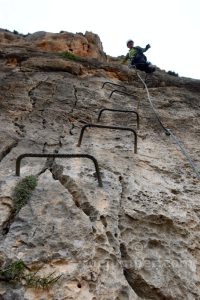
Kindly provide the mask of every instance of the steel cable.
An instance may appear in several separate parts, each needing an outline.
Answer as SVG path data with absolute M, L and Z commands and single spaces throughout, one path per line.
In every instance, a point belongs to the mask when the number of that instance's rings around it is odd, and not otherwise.
M 171 136 L 172 138 L 179 147 L 183 155 L 185 156 L 193 170 L 196 174 L 197 178 L 200 179 L 200 173 L 197 168 L 197 167 L 194 163 L 190 156 L 187 152 L 186 150 L 177 138 L 170 129 L 166 128 L 161 121 L 159 116 L 157 113 L 151 100 L 147 85 L 146 84 L 145 82 L 138 73 L 136 69 L 136 74 L 143 84 L 146 90 L 147 94 L 148 100 L 155 115 L 160 125 L 165 132 L 165 133 L 167 136 Z M 139 106 L 139 103 L 138 104 Z

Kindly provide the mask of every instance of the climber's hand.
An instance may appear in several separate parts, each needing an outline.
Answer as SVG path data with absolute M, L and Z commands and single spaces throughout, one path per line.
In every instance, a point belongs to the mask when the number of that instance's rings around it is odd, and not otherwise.
M 148 44 L 146 45 L 146 49 L 147 51 L 150 47 L 151 48 L 150 44 Z

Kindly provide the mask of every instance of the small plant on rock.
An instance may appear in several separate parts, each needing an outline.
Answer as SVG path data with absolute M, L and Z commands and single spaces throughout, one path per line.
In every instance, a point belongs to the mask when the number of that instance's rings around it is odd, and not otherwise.
M 27 204 L 30 197 L 33 191 L 37 185 L 37 180 L 35 176 L 31 175 L 26 177 L 20 181 L 19 181 L 14 190 L 13 200 L 14 202 L 14 209 L 16 213 L 25 205 Z
M 62 275 L 62 274 L 57 276 L 53 275 L 55 274 L 55 272 L 48 274 L 50 275 L 44 276 L 43 277 L 38 275 L 37 276 L 37 272 L 33 273 L 30 273 L 26 275 L 24 279 L 25 279 L 26 285 L 33 288 L 41 288 L 43 289 L 48 288 L 56 282 L 57 282 Z
M 19 32 L 15 30 L 13 30 L 13 33 L 17 35 L 19 34 Z
M 28 268 L 22 260 L 17 260 L 5 266 L 5 268 L 1 269 L 0 270 L 0 280 L 8 282 L 19 282 L 24 285 L 33 288 L 42 289 L 46 289 L 53 285 L 55 283 L 61 278 L 62 274 L 57 276 L 55 276 L 55 272 L 48 274 L 45 276 L 40 276 L 36 274 L 39 272 L 30 272 L 29 268 Z
M 67 59 L 71 60 L 76 61 L 80 58 L 79 57 L 68 51 L 66 51 L 62 53 L 62 56 Z
M 178 73 L 173 72 L 175 71 L 168 71 L 167 73 L 172 76 L 178 77 L 179 76 Z
M 22 260 L 18 260 L 18 261 L 13 262 L 7 265 L 4 269 L 0 270 L 0 273 L 1 279 L 6 281 L 15 280 L 21 278 L 22 275 L 24 271 L 25 267 L 25 265 L 23 261 Z

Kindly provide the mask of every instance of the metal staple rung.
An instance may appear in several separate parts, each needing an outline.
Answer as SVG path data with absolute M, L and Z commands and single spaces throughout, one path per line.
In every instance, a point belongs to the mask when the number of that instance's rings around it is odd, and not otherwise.
M 122 85 L 117 84 L 110 82 L 106 81 L 108 82 L 104 82 L 102 86 L 103 89 L 105 85 L 108 84 L 120 87 L 126 90 L 126 87 Z
M 116 89 L 117 90 L 114 90 L 110 93 L 109 98 L 111 98 L 113 93 L 119 93 L 124 95 L 133 96 L 135 95 L 125 92 L 121 91 Z
M 77 146 L 80 147 L 82 141 L 83 135 L 84 132 L 87 127 L 92 127 L 101 128 L 110 129 L 121 130 L 125 130 L 133 132 L 135 138 L 134 145 L 134 153 L 137 153 L 137 135 L 136 131 L 131 128 L 127 127 L 110 126 L 108 125 L 87 124 L 82 127 L 78 142 Z
M 20 164 L 22 159 L 26 157 L 45 157 L 62 158 L 87 158 L 92 160 L 94 164 L 97 176 L 98 182 L 100 187 L 104 187 L 103 186 L 101 177 L 98 163 L 96 159 L 92 155 L 86 154 L 53 154 L 55 153 L 49 154 L 41 154 L 29 153 L 25 153 L 17 157 L 16 162 L 16 176 L 20 176 Z
M 114 109 L 104 108 L 100 110 L 98 117 L 97 122 L 99 122 L 102 114 L 104 110 L 105 111 L 120 112 L 128 113 L 132 113 L 136 114 L 137 128 L 138 130 L 139 128 L 139 115 L 136 111 L 132 110 L 126 110 Z

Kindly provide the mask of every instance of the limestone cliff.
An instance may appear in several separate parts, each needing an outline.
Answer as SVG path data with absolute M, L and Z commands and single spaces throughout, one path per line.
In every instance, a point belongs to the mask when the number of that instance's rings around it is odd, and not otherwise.
M 68 51 L 73 53 L 76 55 L 84 57 L 89 57 L 98 58 L 99 61 L 106 60 L 106 55 L 103 51 L 103 46 L 100 39 L 98 35 L 88 31 L 84 34 L 80 33 L 73 34 L 68 32 L 62 31 L 58 34 L 41 31 L 33 34 L 22 35 L 17 32 L 14 33 L 0 29 L 0 41 L 1 45 L 7 45 L 28 47 L 32 49 L 36 49 L 44 51 L 48 51 L 59 53 L 59 52 Z
M 199 181 L 191 165 L 172 138 L 163 131 L 149 103 L 146 92 L 135 71 L 115 63 L 108 62 L 99 37 L 90 33 L 74 35 L 66 32 L 55 34 L 40 32 L 26 37 L 0 30 L 0 135 L 1 139 L 0 150 L 0 242 L 0 299 L 7 300 L 57 300 L 71 299 L 82 300 L 123 300 L 146 299 L 193 300 L 200 299 L 200 226 Z M 164 125 L 173 132 L 187 151 L 195 165 L 199 166 L 199 103 L 200 81 L 194 79 L 174 77 L 158 69 L 147 81 L 152 102 Z M 14 192 L 18 183 L 29 174 L 37 177 L 37 185 L 26 205 L 16 211 L 14 201 Z M 16 168 L 16 158 L 25 153 L 42 154 L 86 154 L 95 157 L 99 166 L 103 187 L 99 187 L 97 174 L 93 162 L 87 158 L 54 158 L 26 157 L 21 160 L 20 176 L 15 176 Z M 81 129 L 87 123 L 125 127 L 135 130 L 137 135 L 137 146 L 134 133 L 129 130 L 117 130 L 101 128 L 87 128 L 84 133 L 81 145 L 77 147 Z M 8 273 L 12 264 L 21 261 L 25 266 L 25 274 L 21 277 Z M 96 121 L 101 108 L 133 110 L 139 114 L 139 129 L 137 125 L 135 113 L 104 111 L 99 122 Z M 72 60 L 62 57 L 62 51 L 68 51 L 78 56 Z M 123 87 L 107 84 L 102 88 L 105 81 L 124 86 Z M 115 88 L 127 94 L 118 92 L 111 93 Z

